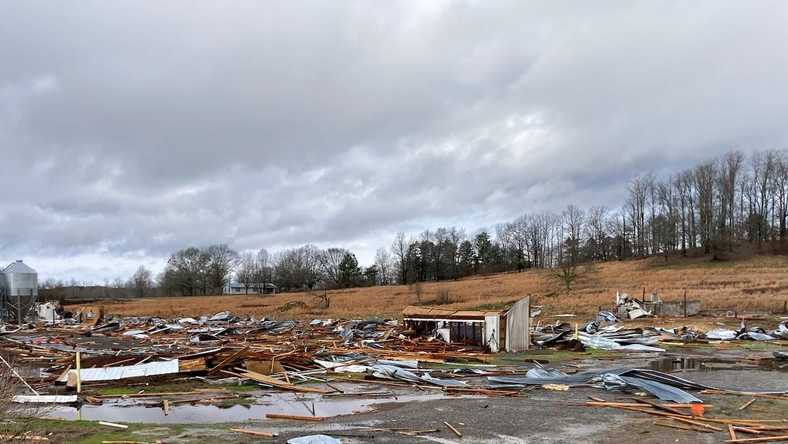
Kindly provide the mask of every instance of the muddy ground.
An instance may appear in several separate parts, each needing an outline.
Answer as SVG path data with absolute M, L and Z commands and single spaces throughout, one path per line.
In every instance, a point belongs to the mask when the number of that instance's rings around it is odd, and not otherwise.
M 129 424 L 129 430 L 120 430 L 98 425 L 95 421 L 50 420 L 20 421 L 17 428 L 48 436 L 50 442 L 74 442 L 97 443 L 105 441 L 188 443 L 241 443 L 262 441 L 228 430 L 234 426 L 279 433 L 274 442 L 283 442 L 292 437 L 314 434 L 327 434 L 348 443 L 435 442 L 552 443 L 637 442 L 641 444 L 672 442 L 721 442 L 728 438 L 724 432 L 704 433 L 654 426 L 654 418 L 640 413 L 579 405 L 593 396 L 612 401 L 630 402 L 634 395 L 606 391 L 590 387 L 574 387 L 567 391 L 551 391 L 540 388 L 525 392 L 520 397 L 444 397 L 439 392 L 387 387 L 376 384 L 349 384 L 359 391 L 391 391 L 391 397 L 344 399 L 342 406 L 317 404 L 317 414 L 331 417 L 319 423 L 264 419 L 265 412 L 279 410 L 307 416 L 311 398 L 282 398 L 282 393 L 250 393 L 250 402 L 220 408 L 209 406 L 177 406 L 166 419 L 158 406 L 143 407 L 144 414 L 140 416 L 128 407 L 109 408 L 109 416 L 92 416 L 83 408 L 86 418 L 112 420 Z M 523 362 L 529 359 L 538 359 L 568 371 L 586 368 L 645 367 L 675 372 L 680 376 L 709 386 L 755 390 L 788 390 L 788 373 L 785 365 L 773 362 L 757 366 L 755 358 L 768 356 L 781 346 L 753 343 L 734 347 L 728 346 L 671 347 L 668 352 L 658 355 L 616 355 L 592 356 L 562 352 L 537 352 L 508 358 Z M 699 394 L 706 403 L 712 405 L 707 414 L 716 417 L 775 419 L 788 417 L 788 400 L 760 399 L 743 411 L 738 408 L 752 398 L 747 396 Z M 438 430 L 418 437 L 383 431 L 363 431 L 367 427 L 414 430 Z M 75 411 L 46 411 L 41 416 L 75 418 Z M 444 425 L 444 420 L 456 427 L 464 435 L 460 439 Z M 357 407 L 365 412 L 348 414 Z

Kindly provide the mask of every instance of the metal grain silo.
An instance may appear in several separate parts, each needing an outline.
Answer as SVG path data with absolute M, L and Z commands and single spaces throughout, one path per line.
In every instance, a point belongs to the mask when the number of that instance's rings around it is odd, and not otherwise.
M 1 284 L 5 289 L 5 295 L 12 297 L 20 296 L 23 297 L 37 297 L 38 291 L 37 272 L 33 269 L 22 262 L 21 260 L 17 260 L 6 267 L 2 272 L 4 280 Z

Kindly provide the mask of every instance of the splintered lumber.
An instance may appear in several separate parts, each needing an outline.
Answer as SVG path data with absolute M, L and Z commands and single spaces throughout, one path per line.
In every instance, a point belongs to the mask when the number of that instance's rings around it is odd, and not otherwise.
M 444 423 L 456 436 L 460 438 L 463 436 L 461 432 L 460 432 L 453 426 L 449 423 L 445 421 L 444 422 Z
M 209 370 L 208 373 L 210 375 L 215 373 L 219 370 L 230 364 L 242 354 L 246 352 L 250 348 L 247 346 L 240 349 L 223 360 Z
M 282 419 L 295 420 L 315 422 L 322 422 L 327 418 L 316 416 L 304 416 L 294 415 L 280 414 L 268 413 L 265 418 L 274 419 Z
M 713 433 L 712 430 L 703 429 L 687 426 L 656 420 L 653 424 L 659 426 L 667 427 L 681 430 L 690 431 L 694 431 L 704 433 Z
M 199 357 L 195 358 L 191 358 L 187 359 L 181 358 L 178 361 L 178 369 L 180 373 L 189 372 L 204 371 L 206 368 L 206 361 L 204 357 Z
M 265 375 L 270 375 L 278 373 L 283 373 L 288 383 L 289 379 L 286 371 L 279 361 L 275 360 L 252 360 L 248 359 L 244 361 L 244 365 L 248 371 L 250 371 Z
M 611 402 L 601 401 L 603 402 L 589 401 L 585 401 L 582 405 L 588 406 L 605 407 L 626 407 L 645 408 L 645 406 L 639 403 Z M 671 404 L 669 405 L 663 404 L 654 403 L 649 405 L 664 407 L 669 407 L 674 409 L 681 408 L 691 408 L 693 404 Z M 712 408 L 714 406 L 705 404 L 704 403 L 704 407 L 708 409 Z M 674 414 L 685 415 L 685 413 L 683 412 L 678 411 Z
M 618 407 L 618 408 L 626 410 L 650 414 L 653 415 L 668 417 L 680 422 L 683 422 L 689 424 L 706 428 L 716 431 L 723 431 L 723 429 L 688 418 L 695 418 L 693 417 L 684 416 L 672 414 L 665 412 L 655 411 L 642 408 L 624 407 Z
M 308 393 L 313 393 L 324 394 L 331 393 L 331 391 L 319 388 L 303 387 L 298 386 L 264 375 L 250 371 L 245 371 L 240 373 L 242 377 L 253 380 L 257 382 L 285 390 Z
M 752 399 L 741 406 L 737 409 L 741 411 L 746 409 L 755 402 L 757 398 L 752 398 Z
M 675 408 L 652 401 L 646 399 L 634 398 L 638 403 L 649 405 L 659 410 L 661 410 L 679 415 L 684 415 L 685 413 Z
M 259 437 L 266 438 L 270 438 L 272 439 L 279 435 L 276 433 L 262 431 L 250 429 L 236 428 L 231 428 L 230 431 L 243 434 Z
M 788 440 L 788 435 L 784 435 L 782 436 L 775 436 L 752 438 L 739 439 L 733 440 L 728 440 L 724 442 L 728 443 L 753 443 L 762 442 L 783 441 Z
M 729 424 L 728 423 L 728 428 L 731 439 L 732 440 L 736 440 L 737 438 L 735 430 L 733 425 Z
M 765 434 L 765 432 L 746 427 L 734 426 L 733 425 L 734 430 L 736 430 L 751 434 L 761 435 Z
M 162 404 L 164 415 L 166 416 L 169 414 L 170 410 L 170 403 L 167 399 L 163 399 L 165 400 L 162 400 Z

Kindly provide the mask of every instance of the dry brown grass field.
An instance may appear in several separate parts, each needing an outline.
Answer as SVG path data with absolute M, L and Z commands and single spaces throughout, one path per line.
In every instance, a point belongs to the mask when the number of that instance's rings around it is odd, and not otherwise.
M 706 258 L 665 260 L 656 258 L 594 264 L 582 272 L 570 291 L 566 291 L 551 272 L 543 270 L 480 276 L 456 281 L 436 282 L 407 286 L 389 286 L 330 291 L 330 308 L 320 309 L 318 296 L 307 292 L 266 295 L 216 296 L 153 298 L 102 302 L 106 313 L 124 315 L 195 316 L 229 310 L 236 314 L 277 319 L 310 318 L 346 318 L 375 316 L 396 317 L 406 305 L 442 303 L 448 308 L 499 307 L 527 295 L 532 296 L 532 305 L 543 305 L 546 315 L 573 313 L 580 316 L 594 315 L 599 307 L 612 308 L 616 290 L 640 297 L 644 288 L 647 294 L 657 289 L 663 300 L 680 300 L 686 289 L 689 300 L 700 299 L 704 310 L 735 310 L 740 313 L 753 312 L 782 313 L 788 297 L 788 257 L 763 255 L 716 263 Z

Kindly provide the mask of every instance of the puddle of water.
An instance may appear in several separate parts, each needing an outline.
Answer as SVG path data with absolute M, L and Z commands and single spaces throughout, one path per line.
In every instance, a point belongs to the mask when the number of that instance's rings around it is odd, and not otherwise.
M 375 404 L 396 403 L 444 399 L 449 397 L 441 393 L 394 395 L 389 397 L 337 399 L 322 397 L 318 395 L 306 396 L 298 396 L 288 393 L 281 393 L 257 399 L 258 404 L 223 407 L 211 405 L 177 405 L 171 408 L 169 413 L 166 417 L 160 405 L 144 405 L 127 401 L 121 401 L 99 405 L 84 405 L 80 407 L 58 407 L 46 412 L 46 417 L 69 420 L 88 420 L 118 422 L 149 423 L 217 423 L 264 419 L 267 413 L 272 413 L 311 416 L 314 407 L 314 415 L 329 417 L 373 410 Z
M 708 361 L 696 358 L 676 357 L 666 357 L 651 361 L 648 368 L 664 372 L 668 372 L 688 370 L 707 370 L 718 369 L 713 366 L 706 366 Z
M 729 370 L 745 370 L 749 369 L 772 370 L 778 370 L 783 369 L 773 360 L 766 359 L 759 364 L 709 358 L 683 357 L 663 357 L 649 362 L 649 368 L 663 372 L 686 371 L 706 371 Z

